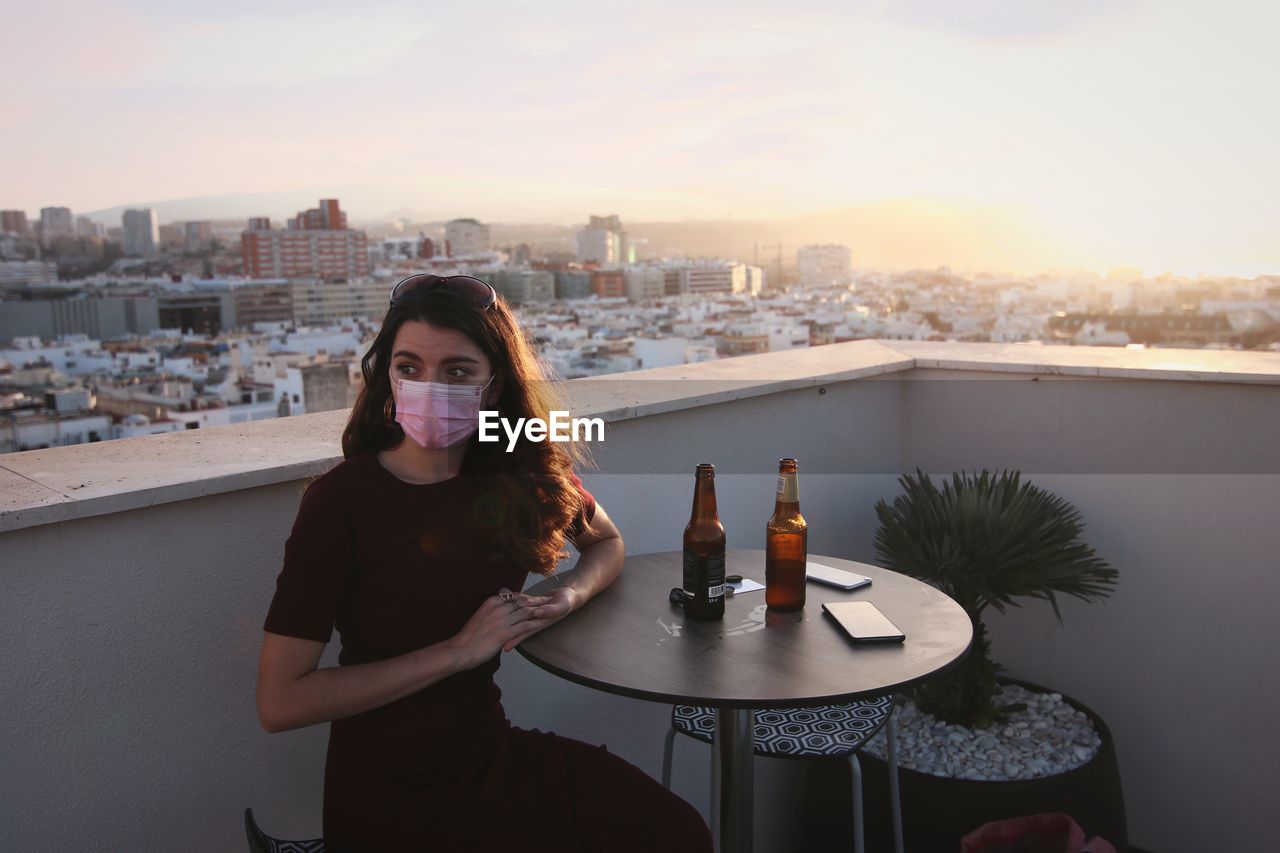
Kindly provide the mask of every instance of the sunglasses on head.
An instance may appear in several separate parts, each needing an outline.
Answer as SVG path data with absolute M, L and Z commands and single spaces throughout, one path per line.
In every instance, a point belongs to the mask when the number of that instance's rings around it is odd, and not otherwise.
M 432 274 L 418 274 L 406 278 L 398 283 L 393 289 L 390 296 L 390 306 L 394 307 L 403 303 L 414 294 L 420 295 L 426 292 L 438 289 L 443 289 L 468 301 L 482 310 L 492 307 L 497 302 L 497 294 L 493 287 L 481 279 L 466 275 L 440 276 Z

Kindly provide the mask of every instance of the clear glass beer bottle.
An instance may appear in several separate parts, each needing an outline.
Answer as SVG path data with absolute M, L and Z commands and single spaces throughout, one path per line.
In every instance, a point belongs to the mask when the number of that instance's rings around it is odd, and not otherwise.
M 694 620 L 714 620 L 723 618 L 725 606 L 725 560 L 726 540 L 724 528 L 718 516 L 714 483 L 714 465 L 707 463 L 697 465 L 695 473 L 695 485 L 691 517 L 683 535 L 683 586 L 685 593 L 684 610 L 687 617 Z
M 775 499 L 775 510 L 766 527 L 766 557 L 765 566 L 767 607 L 779 610 L 800 610 L 805 606 L 807 549 L 807 523 L 799 510 L 798 467 L 796 459 L 788 457 L 780 460 Z

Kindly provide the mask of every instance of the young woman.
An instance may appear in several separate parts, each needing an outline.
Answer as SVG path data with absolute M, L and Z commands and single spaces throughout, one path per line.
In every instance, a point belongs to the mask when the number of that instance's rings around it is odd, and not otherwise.
M 256 696 L 261 724 L 273 733 L 331 721 L 324 784 L 323 824 L 327 853 L 395 851 L 711 851 L 711 834 L 697 811 L 632 765 L 600 748 L 551 733 L 516 728 L 507 719 L 493 678 L 503 651 L 570 614 L 615 580 L 625 553 L 620 532 L 572 471 L 578 459 L 572 445 L 547 442 L 478 442 L 478 410 L 497 410 L 504 419 L 547 417 L 554 401 L 513 314 L 487 283 L 473 277 L 419 275 L 397 284 L 380 332 L 362 362 L 364 384 L 342 437 L 344 461 L 309 485 L 302 498 L 265 624 Z M 581 553 L 574 579 L 537 598 L 520 593 L 529 572 L 552 575 L 567 537 Z M 342 641 L 338 668 L 316 668 L 335 625 Z

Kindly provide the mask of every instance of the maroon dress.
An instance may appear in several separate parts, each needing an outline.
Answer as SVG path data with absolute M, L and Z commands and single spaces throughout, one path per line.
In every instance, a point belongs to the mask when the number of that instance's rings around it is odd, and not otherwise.
M 501 652 L 479 667 L 449 676 L 393 703 L 330 723 L 324 787 L 323 824 L 327 853 L 395 851 L 711 851 L 711 835 L 699 812 L 634 766 L 600 747 L 550 733 L 513 727 L 506 717 L 493 676 L 500 664 Z M 335 625 L 341 638 L 340 666 L 384 660 L 448 639 L 457 633 L 485 600 L 503 588 L 522 590 L 528 574 L 506 561 L 489 561 L 480 546 L 489 539 L 480 510 L 496 496 L 468 474 L 432 484 L 409 484 L 385 470 L 372 450 L 344 461 L 309 486 L 302 497 L 264 627 L 265 631 L 328 643 Z M 594 515 L 594 500 L 574 476 L 585 502 L 584 519 Z

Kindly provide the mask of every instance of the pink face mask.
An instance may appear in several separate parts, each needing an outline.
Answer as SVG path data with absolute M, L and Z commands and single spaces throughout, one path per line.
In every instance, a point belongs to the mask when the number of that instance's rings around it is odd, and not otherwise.
M 479 428 L 478 416 L 484 391 L 492 381 L 492 377 L 484 386 L 459 385 L 431 382 L 419 382 L 397 378 L 391 379 L 395 390 L 396 420 L 410 439 L 427 449 L 443 449 L 462 442 Z

